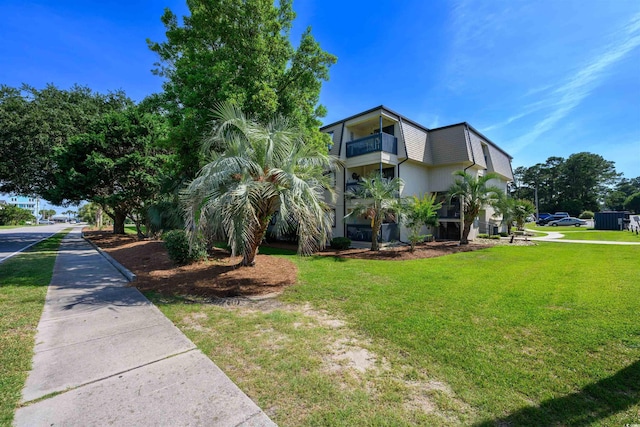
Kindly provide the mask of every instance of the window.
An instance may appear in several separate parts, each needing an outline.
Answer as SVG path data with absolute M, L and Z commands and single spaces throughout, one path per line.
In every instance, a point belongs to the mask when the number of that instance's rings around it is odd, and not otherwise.
M 383 178 L 388 179 L 393 179 L 395 176 L 395 167 L 390 167 L 388 168 L 383 168 L 382 170 L 382 174 Z
M 390 135 L 394 135 L 395 129 L 394 131 L 395 127 L 392 123 L 392 125 L 389 125 L 382 128 L 382 132 Z M 379 128 L 376 128 L 372 133 L 372 134 L 376 134 L 380 133 L 380 132 Z
M 323 173 L 323 175 L 328 177 L 328 183 L 332 189 L 336 187 L 336 173 L 333 171 L 327 171 Z M 327 189 L 329 188 L 324 188 Z
M 330 141 L 328 145 L 328 150 L 331 151 L 334 145 L 334 141 L 333 140 L 334 136 L 334 132 L 332 131 L 330 132 L 328 132 L 328 134 L 331 140 Z

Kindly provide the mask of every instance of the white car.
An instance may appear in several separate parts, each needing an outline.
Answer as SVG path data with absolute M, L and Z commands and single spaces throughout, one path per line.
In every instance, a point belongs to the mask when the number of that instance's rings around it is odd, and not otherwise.
M 572 217 L 567 217 L 561 219 L 555 220 L 548 223 L 547 225 L 552 226 L 568 226 L 573 225 L 577 227 L 579 227 L 582 225 L 586 225 L 586 221 L 583 220 L 578 218 Z

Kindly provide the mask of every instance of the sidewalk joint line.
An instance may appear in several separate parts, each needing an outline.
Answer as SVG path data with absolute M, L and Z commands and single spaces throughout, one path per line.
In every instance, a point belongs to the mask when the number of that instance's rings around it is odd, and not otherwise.
M 56 396 L 90 385 L 122 375 L 135 370 L 175 357 L 194 351 L 200 351 L 194 344 L 194 347 L 181 352 L 169 355 L 143 364 L 97 379 L 71 387 L 66 388 L 62 390 L 54 391 L 40 397 L 20 403 L 20 407 L 25 407 Z

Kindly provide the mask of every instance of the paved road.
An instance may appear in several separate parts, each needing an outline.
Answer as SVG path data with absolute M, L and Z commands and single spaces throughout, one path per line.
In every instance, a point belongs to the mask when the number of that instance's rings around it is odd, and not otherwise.
M 14 423 L 15 427 L 54 426 L 167 426 L 276 427 L 266 414 L 252 401 L 201 351 L 135 288 L 131 287 L 121 274 L 81 237 L 79 228 L 75 228 L 62 240 L 37 333 L 33 365 L 22 394 L 22 406 L 17 410 Z
M 22 251 L 34 244 L 70 226 L 69 224 L 55 224 L 51 225 L 32 226 L 9 229 L 0 229 L 0 263 Z

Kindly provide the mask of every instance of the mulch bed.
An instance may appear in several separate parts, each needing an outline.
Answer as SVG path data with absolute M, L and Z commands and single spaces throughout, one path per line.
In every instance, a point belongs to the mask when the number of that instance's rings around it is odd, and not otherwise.
M 115 235 L 110 232 L 84 229 L 84 235 L 94 243 L 135 274 L 138 279 L 132 284 L 142 291 L 154 291 L 164 295 L 184 295 L 208 298 L 219 298 L 239 296 L 254 296 L 281 292 L 284 288 L 295 284 L 297 280 L 297 268 L 294 263 L 281 257 L 257 254 L 255 267 L 235 268 L 241 259 L 238 257 L 232 258 L 228 252 L 217 249 L 208 260 L 184 266 L 177 266 L 169 259 L 163 241 L 149 239 L 139 240 L 136 236 L 126 235 Z M 316 254 L 320 256 L 330 256 L 349 259 L 390 260 L 406 260 L 436 257 L 454 253 L 471 251 L 490 247 L 490 244 L 472 244 L 460 246 L 457 242 L 432 242 L 418 245 L 413 253 L 408 246 L 395 247 L 376 252 L 366 249 L 326 250 Z M 290 244 L 274 244 L 267 245 L 296 251 L 296 247 Z

